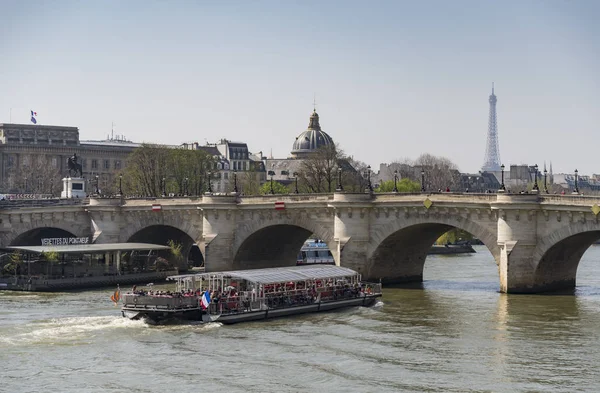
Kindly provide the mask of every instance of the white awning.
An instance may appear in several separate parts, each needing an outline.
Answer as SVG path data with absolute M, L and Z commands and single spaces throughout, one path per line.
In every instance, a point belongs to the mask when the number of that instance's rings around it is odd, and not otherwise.
M 6 247 L 6 249 L 13 250 L 19 250 L 27 252 L 40 253 L 50 252 L 65 253 L 76 253 L 89 254 L 116 251 L 129 251 L 162 250 L 170 249 L 170 246 L 142 243 L 103 243 L 98 244 L 58 245 L 36 246 L 12 246 Z

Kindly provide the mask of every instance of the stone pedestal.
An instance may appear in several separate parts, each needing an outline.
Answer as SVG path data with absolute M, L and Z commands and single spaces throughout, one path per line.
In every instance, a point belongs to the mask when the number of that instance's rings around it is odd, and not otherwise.
M 85 198 L 86 196 L 85 183 L 85 179 L 78 177 L 75 178 L 67 177 L 62 179 L 63 183 L 63 189 L 61 193 L 61 198 Z

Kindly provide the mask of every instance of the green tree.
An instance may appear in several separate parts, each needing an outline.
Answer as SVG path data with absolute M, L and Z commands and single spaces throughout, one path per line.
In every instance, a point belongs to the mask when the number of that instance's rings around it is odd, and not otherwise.
M 410 193 L 411 192 L 419 192 L 421 187 L 419 182 L 414 181 L 407 178 L 397 181 L 396 185 L 398 192 Z M 393 192 L 394 186 L 394 180 L 386 181 L 381 182 L 379 186 L 375 190 L 375 192 Z
M 5 274 L 13 274 L 16 276 L 19 269 L 20 271 L 19 266 L 21 266 L 23 262 L 23 256 L 21 251 L 15 250 L 9 256 L 9 263 L 8 263 L 4 266 L 3 270 Z
M 442 245 L 447 244 L 452 244 L 458 241 L 463 240 L 471 240 L 474 238 L 472 234 L 463 230 L 456 228 L 454 228 L 445 233 L 437 239 L 436 244 Z
M 272 181 L 272 186 L 274 194 L 289 194 L 290 192 L 289 188 L 286 186 L 276 181 Z M 260 188 L 260 194 L 265 195 L 271 194 L 271 181 L 266 181 Z

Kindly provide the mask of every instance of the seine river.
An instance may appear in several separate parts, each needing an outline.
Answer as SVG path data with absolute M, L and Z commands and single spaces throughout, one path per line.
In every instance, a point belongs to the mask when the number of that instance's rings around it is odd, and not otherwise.
M 578 288 L 574 295 L 500 295 L 496 266 L 485 248 L 477 247 L 478 254 L 463 256 L 430 256 L 426 261 L 424 286 L 415 289 L 385 288 L 382 302 L 373 308 L 362 308 L 233 326 L 190 324 L 147 326 L 142 322 L 125 320 L 109 300 L 110 289 L 72 293 L 38 294 L 0 292 L 0 392 L 345 392 L 599 392 L 600 386 L 600 247 L 594 246 L 585 254 L 578 271 Z

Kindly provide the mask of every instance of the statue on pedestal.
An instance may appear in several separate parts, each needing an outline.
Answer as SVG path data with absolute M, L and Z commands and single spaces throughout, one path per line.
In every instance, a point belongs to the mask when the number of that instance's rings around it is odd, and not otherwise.
M 76 178 L 78 173 L 80 178 L 82 175 L 82 165 L 78 162 L 78 158 L 75 152 L 73 156 L 68 158 L 67 160 L 67 164 L 69 173 L 69 177 L 71 177 L 73 173 Z

